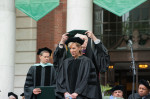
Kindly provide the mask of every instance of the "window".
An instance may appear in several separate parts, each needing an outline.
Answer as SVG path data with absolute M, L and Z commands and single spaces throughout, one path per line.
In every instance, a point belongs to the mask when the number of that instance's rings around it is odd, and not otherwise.
M 93 30 L 96 36 L 102 40 L 105 46 L 109 49 L 116 49 L 119 45 L 118 43 L 122 40 L 119 40 L 123 38 L 128 39 L 130 38 L 125 38 L 124 35 L 125 35 L 129 36 L 132 40 L 134 30 L 137 30 L 139 34 L 138 39 L 139 37 L 140 41 L 137 42 L 140 44 L 144 44 L 142 40 L 141 42 L 141 36 L 145 34 L 150 39 L 150 4 L 150 0 L 147 1 L 139 6 L 135 8 L 121 17 L 118 16 L 98 6 L 94 4 L 94 13 Z

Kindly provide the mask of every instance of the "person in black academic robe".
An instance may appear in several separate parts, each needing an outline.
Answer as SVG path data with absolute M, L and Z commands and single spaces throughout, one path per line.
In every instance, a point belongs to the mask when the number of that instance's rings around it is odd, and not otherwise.
M 65 46 L 65 43 L 68 38 L 72 38 L 67 35 L 69 34 L 73 35 L 71 36 L 73 37 L 77 35 L 79 37 L 84 40 L 85 40 L 84 44 L 81 46 L 86 49 L 83 49 L 83 55 L 86 56 L 91 59 L 96 69 L 97 77 L 98 81 L 97 79 L 97 84 L 101 84 L 99 82 L 99 73 L 104 72 L 106 72 L 108 68 L 110 61 L 110 57 L 107 50 L 101 41 L 98 39 L 96 37 L 92 32 L 83 30 L 74 30 L 67 33 L 63 34 L 60 42 L 56 48 L 55 52 L 54 50 L 53 58 L 53 62 L 54 66 L 56 66 L 58 70 L 65 59 L 71 56 L 69 51 L 66 50 L 69 50 L 67 46 Z M 99 90 L 101 90 L 100 87 Z M 79 33 L 80 35 L 77 34 Z M 86 44 L 87 42 L 87 46 Z M 84 35 L 85 34 L 87 35 Z
M 110 57 L 107 50 L 101 41 L 98 39 L 96 37 L 92 32 L 83 30 L 74 30 L 67 33 L 63 34 L 60 42 L 56 48 L 55 52 L 54 50 L 53 59 L 53 64 L 57 67 L 59 68 L 63 61 L 64 60 L 68 57 L 70 57 L 69 52 L 67 47 L 65 47 L 65 42 L 68 38 L 68 36 L 67 36 L 70 32 L 70 34 L 72 33 L 76 33 L 72 36 L 75 36 L 75 34 L 83 32 L 79 36 L 80 38 L 85 40 L 86 42 L 86 37 L 88 37 L 87 40 L 88 41 L 86 47 L 85 45 L 86 49 L 84 51 L 83 55 L 84 55 L 91 59 L 93 62 L 97 72 L 97 74 L 98 76 L 100 72 L 104 72 L 107 71 L 110 61 Z M 82 35 L 83 33 L 86 34 L 84 37 Z
M 49 61 L 50 56 L 52 52 L 51 50 L 45 47 L 46 48 L 42 48 L 38 50 L 37 55 L 39 55 L 40 59 L 40 63 L 36 64 L 35 64 L 29 68 L 29 71 L 28 71 L 24 87 L 24 93 L 25 99 L 36 99 L 38 94 L 42 93 L 40 89 L 37 87 L 42 86 L 55 86 L 56 82 L 56 74 L 55 69 L 53 65 L 54 64 L 48 63 Z
M 147 80 L 141 79 L 139 82 L 138 93 L 133 93 L 134 95 L 131 94 L 128 98 L 129 99 L 150 99 L 150 92 L 149 94 L 150 90 L 150 82 Z
M 83 43 L 82 39 L 81 39 L 77 37 L 73 37 L 75 38 L 69 38 L 67 41 L 66 40 L 67 44 L 71 44 L 69 46 L 70 52 L 72 56 L 64 60 L 62 64 L 59 69 L 56 86 L 56 93 L 57 93 L 62 96 L 60 99 L 64 99 L 65 97 L 69 96 L 74 99 L 102 99 L 101 96 L 100 86 L 98 82 L 98 77 L 96 73 L 96 69 L 91 59 L 85 56 L 83 56 L 80 52 L 82 51 L 77 49 L 79 49 L 81 49 L 82 41 Z M 74 53 L 76 52 L 72 50 L 76 49 L 78 50 L 75 50 L 79 53 L 77 54 Z M 79 42 L 81 45 L 76 46 Z M 74 47 L 75 46 L 77 47 Z

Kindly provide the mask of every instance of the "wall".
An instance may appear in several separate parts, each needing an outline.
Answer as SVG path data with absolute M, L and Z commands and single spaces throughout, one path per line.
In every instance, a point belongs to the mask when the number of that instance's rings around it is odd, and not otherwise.
M 19 97 L 21 99 L 20 95 L 23 91 L 23 87 L 24 85 L 27 72 L 30 66 L 34 64 L 36 61 L 36 51 L 37 29 L 37 22 L 23 13 L 17 9 L 16 10 L 16 50 L 15 57 L 16 55 L 15 62 L 15 76 L 14 87 L 14 91 Z
M 25 83 L 26 75 L 30 66 L 37 62 L 39 62 L 39 60 L 36 54 L 37 49 L 47 46 L 46 47 L 52 48 L 53 52 L 61 38 L 61 35 L 66 32 L 66 15 L 67 11 L 66 10 L 67 4 L 67 0 L 60 0 L 60 5 L 44 17 L 37 22 L 35 21 L 31 18 L 17 9 L 16 10 L 16 49 L 15 70 L 15 74 L 14 91 L 19 97 L 19 99 L 21 99 L 20 95 L 23 91 L 24 83 Z M 52 62 L 52 58 L 50 61 Z
M 66 33 L 66 18 L 67 8 L 66 10 L 67 4 L 67 0 L 60 0 L 60 5 L 44 17 L 38 21 L 37 26 L 37 49 L 40 48 L 44 47 L 48 47 L 54 51 L 61 38 L 62 34 Z M 39 58 L 37 56 L 37 62 L 39 62 Z M 52 58 L 50 61 L 52 62 Z

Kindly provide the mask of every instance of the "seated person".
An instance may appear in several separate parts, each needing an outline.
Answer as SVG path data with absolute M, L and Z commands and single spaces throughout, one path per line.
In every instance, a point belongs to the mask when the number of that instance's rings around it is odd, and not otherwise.
M 114 86 L 111 90 L 112 94 L 109 99 L 114 99 L 114 97 L 123 98 L 123 91 L 124 89 L 122 85 L 118 85 Z
M 25 99 L 24 94 L 23 92 L 22 94 L 19 95 L 23 98 L 21 99 Z
M 150 99 L 150 92 L 149 94 L 150 88 L 150 84 L 148 80 L 145 80 L 143 79 L 139 81 L 138 93 L 134 93 L 134 95 L 131 94 L 128 98 L 129 99 Z
M 9 92 L 8 95 L 9 99 L 18 99 L 18 96 L 12 92 Z

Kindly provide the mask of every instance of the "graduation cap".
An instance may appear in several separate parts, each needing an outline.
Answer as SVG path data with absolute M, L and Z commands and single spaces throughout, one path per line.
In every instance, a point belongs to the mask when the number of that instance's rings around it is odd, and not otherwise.
M 24 96 L 24 93 L 23 93 L 21 94 L 20 95 L 20 96 Z
M 87 35 L 84 33 L 88 31 L 86 30 L 74 30 L 67 32 L 70 33 L 66 35 L 70 38 L 70 37 L 74 37 L 76 34 L 80 34 Z
M 115 90 L 119 90 L 123 91 L 124 89 L 123 85 L 118 85 L 114 86 L 111 90 L 113 93 Z
M 83 40 L 78 37 L 70 37 L 72 38 L 68 38 L 68 40 L 64 43 L 67 45 L 71 42 L 75 42 L 81 44 L 81 46 L 84 42 L 84 40 Z
M 18 99 L 18 96 L 12 92 L 9 92 L 8 94 L 8 98 L 9 96 L 13 96 L 17 99 Z
M 51 56 L 52 50 L 46 47 L 45 47 L 43 48 L 38 49 L 37 54 L 38 55 L 40 55 L 42 51 L 46 51 L 50 53 Z
M 148 80 L 141 79 L 139 82 L 139 84 L 141 84 L 148 88 L 149 90 L 150 88 L 150 84 Z

